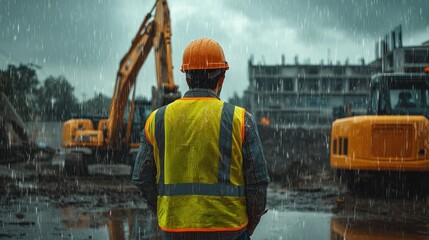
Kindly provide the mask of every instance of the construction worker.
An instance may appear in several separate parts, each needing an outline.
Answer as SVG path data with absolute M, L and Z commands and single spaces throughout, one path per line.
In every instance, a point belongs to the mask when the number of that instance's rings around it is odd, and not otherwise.
M 139 187 L 150 209 L 156 211 L 161 234 L 166 239 L 249 239 L 266 210 L 266 198 L 269 179 L 261 143 L 254 118 L 242 108 L 221 101 L 219 97 L 225 77 L 225 72 L 229 69 L 222 48 L 216 41 L 207 38 L 203 38 L 191 42 L 184 51 L 181 71 L 185 73 L 189 89 L 182 98 L 151 113 L 146 122 L 132 177 L 133 183 Z

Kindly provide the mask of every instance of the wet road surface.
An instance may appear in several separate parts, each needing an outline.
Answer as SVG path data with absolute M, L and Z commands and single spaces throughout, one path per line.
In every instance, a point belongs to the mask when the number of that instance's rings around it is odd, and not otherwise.
M 11 171 L 2 167 L 0 171 L 3 175 L 2 180 L 0 218 L 0 239 L 156 239 L 156 225 L 155 220 L 142 201 L 138 192 L 129 182 L 129 178 L 84 178 L 30 177 L 17 170 Z M 352 194 L 328 179 L 327 181 L 305 185 L 299 188 L 289 189 L 276 184 L 270 184 L 268 202 L 269 211 L 263 218 L 251 239 L 374 239 L 429 239 L 429 199 L 427 195 L 415 197 L 411 196 L 389 197 Z M 12 174 L 13 178 L 4 178 Z

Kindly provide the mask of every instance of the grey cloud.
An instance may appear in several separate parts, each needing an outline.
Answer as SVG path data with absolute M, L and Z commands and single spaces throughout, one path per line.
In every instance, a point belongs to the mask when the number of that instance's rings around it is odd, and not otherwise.
M 429 1 L 423 0 L 413 0 L 409 1 L 405 0 L 309 0 L 305 1 L 297 0 L 251 0 L 247 1 L 239 1 L 229 2 L 230 6 L 238 11 L 241 11 L 251 19 L 256 22 L 267 22 L 272 18 L 284 23 L 286 25 L 297 29 L 302 39 L 309 42 L 323 39 L 326 35 L 327 30 L 334 30 L 343 32 L 352 38 L 377 38 L 382 36 L 396 26 L 402 24 L 405 31 L 411 33 L 423 31 L 427 30 L 429 23 Z
M 23 1 L 3 0 L 1 11 L 0 32 L 3 44 L 9 48 L 14 48 L 15 52 L 23 58 L 28 55 L 54 63 L 72 64 L 83 67 L 98 66 L 109 59 L 116 57 L 115 48 L 117 42 L 122 42 L 124 37 L 123 25 L 115 14 L 115 6 L 118 1 L 89 1 L 79 0 L 69 1 L 65 0 L 51 1 L 33 1 L 29 0 Z

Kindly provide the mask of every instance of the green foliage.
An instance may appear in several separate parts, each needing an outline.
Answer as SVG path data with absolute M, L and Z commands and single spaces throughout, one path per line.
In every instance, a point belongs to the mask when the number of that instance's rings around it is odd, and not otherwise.
M 83 103 L 83 108 L 82 112 L 86 115 L 97 116 L 104 117 L 108 118 L 109 109 L 110 111 L 111 98 L 108 97 L 100 93 L 98 94 L 94 94 L 94 97 Z
M 67 80 L 64 76 L 50 76 L 40 84 L 36 70 L 32 64 L 21 64 L 18 66 L 10 65 L 4 70 L 0 70 L 0 91 L 4 92 L 13 106 L 24 121 L 32 121 L 36 120 L 49 121 L 65 121 L 71 119 L 74 114 L 80 114 L 107 117 L 110 109 L 111 99 L 103 94 L 94 94 L 93 98 L 80 104 L 74 94 L 74 88 Z
M 73 113 L 79 112 L 79 105 L 73 92 L 74 88 L 67 80 L 64 76 L 60 76 L 56 77 L 50 76 L 44 81 L 42 86 L 39 86 L 39 80 L 36 71 L 32 65 L 28 65 L 20 64 L 19 66 L 9 65 L 6 70 L 0 70 L 0 91 L 4 92 L 13 106 L 24 121 L 41 120 L 58 121 L 62 121 L 70 119 Z
M 8 65 L 7 70 L 0 70 L 0 91 L 4 92 L 7 97 L 19 114 L 24 121 L 30 120 L 34 115 L 37 108 L 35 108 L 35 95 L 38 91 L 37 86 L 39 83 L 35 69 L 29 65 L 20 64 L 18 67 L 13 65 Z
M 67 120 L 71 118 L 73 113 L 77 113 L 79 110 L 79 105 L 77 100 L 75 96 L 73 95 L 74 89 L 64 76 L 52 77 L 54 76 L 49 76 L 44 82 L 43 86 L 39 89 L 38 96 L 38 102 L 42 115 L 42 119 L 47 120 L 53 121 L 58 120 L 63 121 Z

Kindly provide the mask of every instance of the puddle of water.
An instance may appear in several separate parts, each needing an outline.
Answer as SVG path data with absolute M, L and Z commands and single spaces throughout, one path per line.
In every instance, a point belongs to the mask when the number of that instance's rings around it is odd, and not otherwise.
M 153 217 L 147 210 L 141 209 L 118 209 L 105 212 L 82 212 L 73 207 L 66 207 L 61 210 L 63 220 L 62 223 L 65 227 L 64 232 L 76 237 L 79 239 L 87 237 L 94 239 L 116 239 L 120 240 L 131 239 L 153 239 L 155 226 Z
M 29 189 L 31 190 L 38 189 L 37 183 L 33 182 L 27 182 L 19 181 L 18 184 L 18 188 L 23 189 Z
M 153 218 L 146 209 L 115 209 L 109 210 L 105 208 L 94 208 L 92 207 L 82 208 L 69 205 L 61 207 L 54 204 L 47 198 L 33 197 L 29 197 L 3 204 L 0 210 L 0 238 L 19 239 L 116 239 L 120 240 L 125 239 L 152 239 L 154 233 L 153 229 L 154 227 Z
M 93 209 L 89 207 L 85 209 L 70 205 L 59 207 L 55 206 L 46 198 L 29 198 L 16 201 L 0 210 L 0 236 L 13 238 L 28 239 L 139 239 L 151 239 L 156 233 L 156 224 L 152 215 L 145 209 L 119 209 L 109 210 L 99 208 Z M 260 224 L 254 233 L 252 239 L 329 239 L 330 213 L 302 212 L 294 212 L 270 210 L 262 219 Z
M 126 176 L 130 174 L 131 166 L 124 164 L 92 164 L 88 165 L 88 171 L 90 175 L 105 175 L 122 176 Z M 51 163 L 52 165 L 60 167 L 64 167 L 65 155 L 56 155 L 53 159 Z
M 71 201 L 66 205 L 52 203 L 51 199 L 44 197 L 28 197 L 1 204 L 0 213 L 0 238 L 23 239 L 153 239 L 157 227 L 155 219 L 147 209 L 140 205 L 136 205 L 132 208 L 126 209 L 119 207 L 115 209 L 110 209 L 106 206 L 102 207 L 95 207 L 88 202 L 85 208 L 81 201 L 75 202 Z M 428 239 L 429 233 L 429 219 L 426 215 L 400 216 L 394 217 L 370 213 L 362 214 L 344 211 L 339 213 L 307 211 L 296 211 L 271 209 L 267 214 L 262 217 L 261 221 L 251 239 L 265 240 L 308 239 L 411 239 Z
M 88 165 L 88 171 L 90 175 L 118 175 L 116 176 L 125 175 L 129 175 L 131 170 L 131 166 L 124 164 L 111 164 L 113 165 L 105 164 L 91 164 L 93 165 Z
M 63 154 L 56 154 L 52 160 L 51 164 L 55 166 L 64 167 L 64 165 L 65 155 Z
M 267 214 L 263 216 L 257 228 L 252 236 L 253 239 L 270 240 L 300 239 L 330 239 L 330 221 L 332 213 L 316 212 L 283 211 L 270 210 Z

